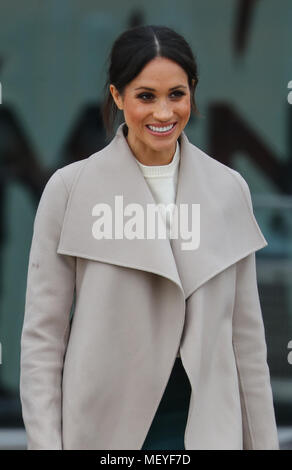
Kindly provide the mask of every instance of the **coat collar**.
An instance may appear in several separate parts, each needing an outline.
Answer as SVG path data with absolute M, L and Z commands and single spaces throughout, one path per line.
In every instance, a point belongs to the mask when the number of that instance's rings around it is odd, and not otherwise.
M 231 169 L 212 158 L 190 143 L 184 131 L 179 137 L 180 147 L 180 164 L 177 187 L 176 204 L 200 204 L 200 246 L 194 250 L 182 250 L 182 244 L 186 241 L 179 236 L 177 239 L 129 239 L 125 237 L 121 239 L 95 239 L 92 234 L 92 226 L 96 217 L 92 217 L 92 209 L 98 202 L 107 203 L 114 209 L 116 195 L 122 195 L 124 206 L 131 203 L 137 203 L 143 207 L 145 214 L 147 205 L 156 203 L 124 135 L 122 123 L 118 128 L 115 136 L 105 148 L 87 158 L 72 187 L 68 201 L 57 251 L 60 254 L 66 254 L 158 274 L 169 279 L 178 285 L 184 294 L 185 299 L 203 284 L 217 274 L 251 253 L 267 245 L 244 195 L 241 185 Z

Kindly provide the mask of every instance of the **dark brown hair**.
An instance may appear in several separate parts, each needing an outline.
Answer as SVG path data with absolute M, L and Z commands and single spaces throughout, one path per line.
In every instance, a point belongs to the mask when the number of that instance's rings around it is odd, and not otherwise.
M 156 57 L 164 57 L 174 61 L 184 69 L 188 77 L 188 81 L 191 93 L 191 110 L 200 116 L 195 101 L 194 94 L 198 81 L 198 71 L 196 61 L 190 46 L 186 40 L 179 34 L 172 29 L 165 26 L 153 25 L 144 25 L 131 28 L 123 32 L 115 41 L 110 52 L 108 59 L 109 64 L 108 66 L 107 79 L 104 88 L 104 94 L 105 98 L 102 105 L 102 117 L 105 129 L 108 135 L 112 134 L 115 120 L 119 110 L 113 98 L 109 89 L 109 85 L 112 84 L 116 87 L 120 95 L 122 95 L 127 84 L 133 80 L 142 70 L 146 64 Z

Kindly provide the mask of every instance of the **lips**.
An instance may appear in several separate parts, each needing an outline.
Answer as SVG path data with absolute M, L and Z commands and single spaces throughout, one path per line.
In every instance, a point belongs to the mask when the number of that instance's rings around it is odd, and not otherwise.
M 146 127 L 149 133 L 156 136 L 167 136 L 172 133 L 175 128 L 176 128 L 177 122 L 172 123 L 167 125 L 156 125 L 154 124 L 146 125 Z M 153 130 L 149 127 L 150 125 L 157 128 L 166 128 L 170 126 L 172 126 L 169 130 L 165 131 L 157 131 Z
M 164 124 L 154 124 L 156 123 L 152 124 L 152 123 L 147 125 L 147 127 L 149 126 L 161 128 L 159 127 L 169 127 L 170 125 L 174 125 L 177 123 L 175 122 L 170 122 L 172 123 Z

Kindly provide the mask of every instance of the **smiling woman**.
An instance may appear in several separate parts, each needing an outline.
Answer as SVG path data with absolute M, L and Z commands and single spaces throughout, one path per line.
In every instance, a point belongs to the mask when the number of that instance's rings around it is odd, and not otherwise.
M 100 151 L 57 170 L 50 178 L 43 192 L 36 214 L 29 263 L 24 321 L 21 344 L 21 370 L 20 391 L 29 449 L 68 449 L 115 450 L 119 449 L 204 450 L 279 449 L 264 331 L 256 280 L 255 252 L 267 244 L 254 217 L 248 185 L 240 174 L 209 156 L 189 141 L 184 131 L 192 111 L 196 111 L 194 92 L 198 81 L 196 61 L 186 39 L 171 29 L 163 26 L 147 25 L 130 29 L 117 38 L 111 50 L 103 117 L 108 132 L 112 131 L 116 114 L 120 110 L 125 116 L 112 141 Z M 184 236 L 189 224 L 179 217 L 179 231 L 176 217 L 165 217 L 169 237 L 136 236 L 148 208 L 157 206 L 173 204 L 186 214 L 195 205 L 200 208 L 193 227 L 200 236 L 190 249 L 185 249 Z M 93 218 L 106 208 L 111 223 L 116 196 L 120 196 L 115 213 L 117 229 L 113 237 L 101 237 L 107 219 L 93 223 Z M 123 204 L 129 217 L 135 209 L 139 217 L 124 222 Z M 72 321 L 69 313 L 75 300 Z

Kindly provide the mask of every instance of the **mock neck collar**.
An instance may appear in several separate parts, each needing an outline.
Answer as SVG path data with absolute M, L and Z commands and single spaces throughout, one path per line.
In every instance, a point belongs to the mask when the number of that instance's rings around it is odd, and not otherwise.
M 178 141 L 176 143 L 176 149 L 173 157 L 170 163 L 165 165 L 145 165 L 140 162 L 136 159 L 137 163 L 141 169 L 145 177 L 172 177 L 175 173 L 178 167 L 180 158 L 180 149 Z

